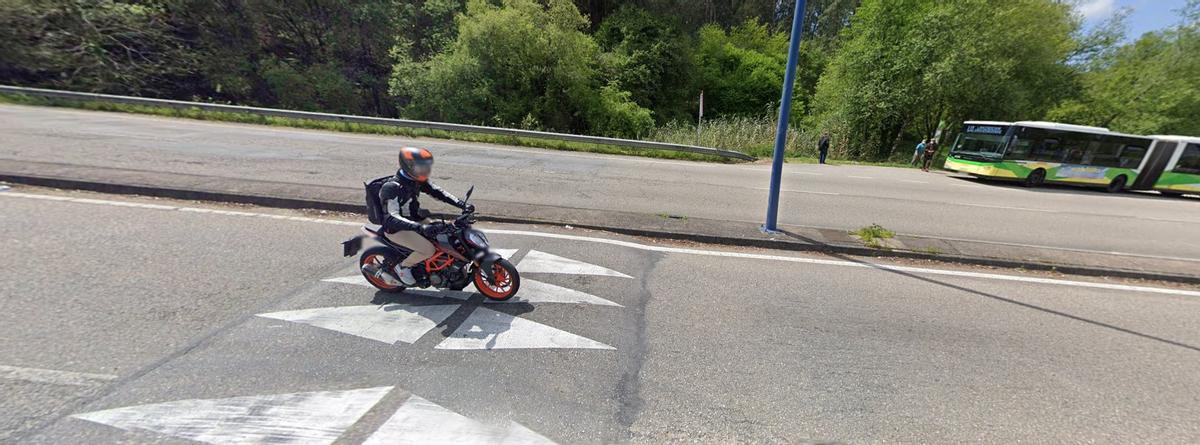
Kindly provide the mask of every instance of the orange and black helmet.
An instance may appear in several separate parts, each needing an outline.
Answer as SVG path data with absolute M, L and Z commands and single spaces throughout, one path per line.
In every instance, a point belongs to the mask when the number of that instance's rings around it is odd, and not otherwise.
M 400 171 L 406 176 L 411 179 L 421 182 L 427 181 L 431 172 L 433 163 L 433 154 L 428 150 L 423 148 L 409 147 L 404 147 L 400 149 L 399 158 Z

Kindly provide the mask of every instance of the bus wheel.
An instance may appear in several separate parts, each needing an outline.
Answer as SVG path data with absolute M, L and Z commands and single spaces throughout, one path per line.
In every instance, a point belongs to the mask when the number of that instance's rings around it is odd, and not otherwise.
M 1127 180 L 1126 176 L 1120 175 L 1115 178 L 1112 181 L 1106 188 L 1106 191 L 1110 193 L 1116 193 L 1122 191 L 1125 187 Z
M 1024 185 L 1027 187 L 1036 187 L 1040 186 L 1044 184 L 1045 180 L 1046 171 L 1039 168 L 1030 173 L 1025 180 Z

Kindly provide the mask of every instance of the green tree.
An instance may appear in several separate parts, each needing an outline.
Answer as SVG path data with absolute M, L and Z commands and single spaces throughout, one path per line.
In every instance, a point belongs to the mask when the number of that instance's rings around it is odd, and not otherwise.
M 71 89 L 130 94 L 175 95 L 179 84 L 187 84 L 191 69 L 195 62 L 184 41 L 178 38 L 163 1 L 69 0 L 7 0 L 0 3 L 0 76 L 8 81 L 25 84 Z
M 783 33 L 772 33 L 765 25 L 753 20 L 749 20 L 727 32 L 716 26 L 711 25 L 700 29 L 695 57 L 695 64 L 698 70 L 698 87 L 704 91 L 706 99 L 706 114 L 718 115 L 760 115 L 773 112 L 778 103 L 787 59 L 788 35 Z
M 603 67 L 606 78 L 611 79 L 621 88 L 631 93 L 632 100 L 642 106 L 652 110 L 661 123 L 676 119 L 687 119 L 691 112 L 693 96 L 697 91 L 692 83 L 693 68 L 691 54 L 690 41 L 663 17 L 656 16 L 643 9 L 632 7 L 624 7 L 606 19 L 594 36 L 602 50 L 608 54 L 608 61 Z
M 653 117 L 612 86 L 606 89 L 599 76 L 600 50 L 592 38 L 582 32 L 588 21 L 568 0 L 550 0 L 544 5 L 532 0 L 505 0 L 499 6 L 480 0 L 472 0 L 459 20 L 456 40 L 447 50 L 426 62 L 404 61 L 396 65 L 392 78 L 392 93 L 401 98 L 404 115 L 417 118 L 505 126 L 521 126 L 579 132 L 588 131 L 617 136 L 634 136 L 653 127 Z
M 1074 38 L 1079 25 L 1067 3 L 1050 0 L 1012 0 L 1001 3 L 985 0 L 962 0 L 948 3 L 929 0 L 866 0 L 856 12 L 844 40 L 818 84 L 809 125 L 834 132 L 844 141 L 850 157 L 885 158 L 895 153 L 901 139 L 931 135 L 940 121 L 957 122 L 967 118 L 1004 120 L 1040 117 L 1069 91 L 1074 72 L 1066 63 L 1079 44 Z
M 1185 10 L 1187 21 L 1179 27 L 1165 31 L 1145 34 L 1137 40 L 1095 60 L 1083 75 L 1083 92 L 1079 97 L 1066 101 L 1051 111 L 1046 118 L 1053 120 L 1108 127 L 1118 131 L 1140 134 L 1200 134 L 1200 23 L 1197 19 L 1196 9 Z

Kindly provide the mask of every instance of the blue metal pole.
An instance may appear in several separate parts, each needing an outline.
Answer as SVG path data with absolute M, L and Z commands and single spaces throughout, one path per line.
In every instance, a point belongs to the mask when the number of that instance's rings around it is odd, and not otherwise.
M 806 0 L 796 0 L 791 31 L 789 52 L 781 100 L 779 118 L 774 149 L 773 162 L 766 221 L 762 228 L 764 232 L 773 233 L 778 231 L 777 226 L 779 198 L 782 174 L 789 123 L 799 46 L 801 39 L 801 31 Z

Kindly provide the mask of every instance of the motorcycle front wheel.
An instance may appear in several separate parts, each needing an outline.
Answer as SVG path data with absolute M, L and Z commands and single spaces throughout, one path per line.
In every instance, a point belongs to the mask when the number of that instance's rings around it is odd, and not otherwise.
M 375 246 L 364 251 L 361 255 L 359 261 L 359 267 L 360 271 L 366 280 L 373 286 L 383 292 L 398 293 L 405 290 L 404 285 L 393 285 L 388 283 L 385 279 L 373 275 L 362 269 L 366 265 L 371 265 L 378 270 L 385 266 L 383 264 L 398 264 L 398 253 L 392 249 L 384 246 Z
M 495 279 L 494 283 L 488 281 L 485 274 L 482 269 L 477 268 L 474 272 L 474 284 L 477 290 L 486 297 L 492 300 L 499 301 L 504 301 L 509 299 L 516 295 L 520 285 L 520 278 L 517 269 L 506 259 L 499 259 L 493 265 L 493 274 Z

